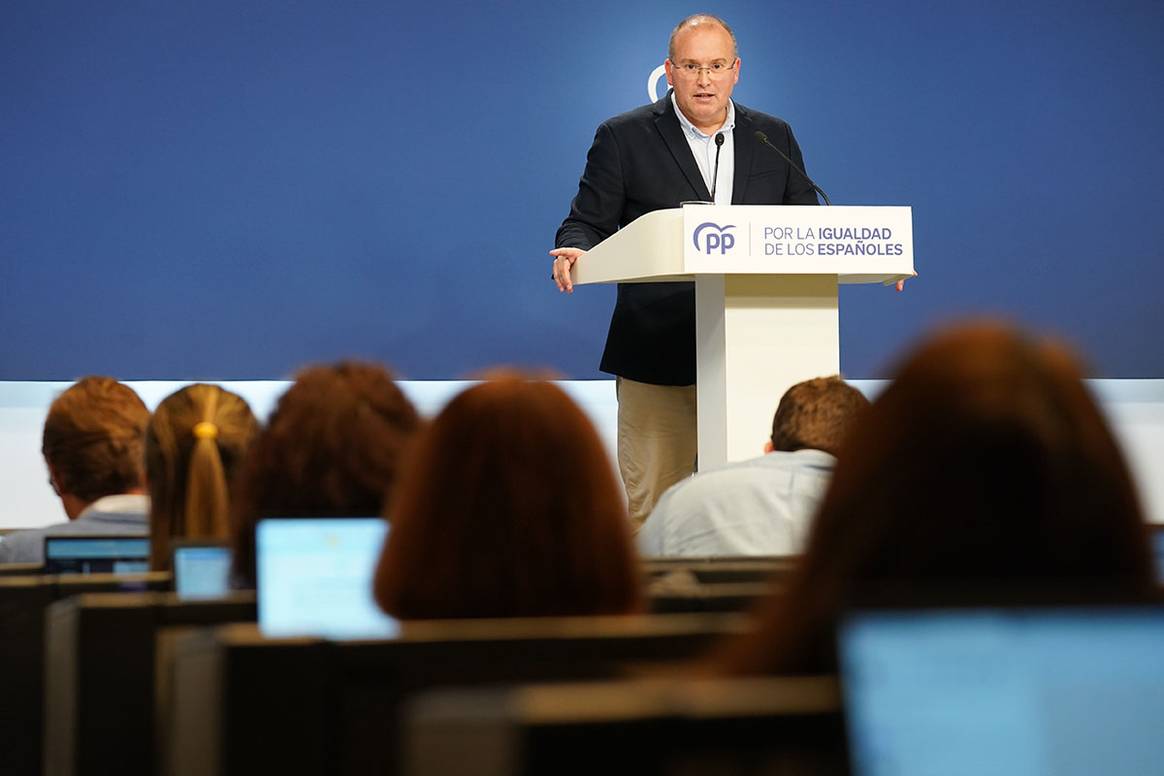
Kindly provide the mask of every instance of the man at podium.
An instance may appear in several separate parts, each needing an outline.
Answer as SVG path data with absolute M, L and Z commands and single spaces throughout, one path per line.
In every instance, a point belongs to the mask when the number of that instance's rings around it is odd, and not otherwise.
M 732 102 L 731 95 L 742 69 L 734 35 L 725 21 L 705 13 L 683 19 L 671 32 L 665 69 L 670 91 L 657 102 L 611 118 L 598 127 L 570 212 L 556 234 L 552 276 L 560 291 L 571 292 L 570 268 L 587 250 L 645 213 L 695 200 L 720 204 L 818 204 L 811 182 L 756 137 L 761 132 L 803 170 L 803 157 L 787 122 Z M 618 403 L 618 459 L 636 529 L 646 518 L 665 489 L 694 472 L 697 451 L 695 298 L 694 283 L 620 283 L 600 369 L 616 376 Z

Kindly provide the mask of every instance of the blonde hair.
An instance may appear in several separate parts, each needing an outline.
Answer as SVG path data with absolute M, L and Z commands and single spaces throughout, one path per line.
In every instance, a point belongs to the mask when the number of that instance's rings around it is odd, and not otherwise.
M 146 472 L 150 495 L 151 569 L 168 570 L 170 565 L 171 540 L 178 538 L 228 539 L 231 534 L 229 484 L 235 468 L 258 431 L 259 425 L 244 399 L 215 385 L 193 384 L 173 393 L 159 404 L 148 424 L 145 444 Z

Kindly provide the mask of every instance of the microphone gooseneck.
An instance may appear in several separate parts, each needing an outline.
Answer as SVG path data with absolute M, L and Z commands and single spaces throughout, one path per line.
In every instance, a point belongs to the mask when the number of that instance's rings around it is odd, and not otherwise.
M 757 130 L 754 133 L 755 138 L 760 142 L 777 153 L 795 170 L 807 181 L 814 191 L 818 193 L 824 200 L 825 204 L 831 206 L 831 202 L 825 192 L 819 187 L 815 183 L 800 166 L 799 166 L 786 154 L 780 149 L 771 143 L 766 134 L 762 131 Z
M 716 192 L 718 181 L 718 168 L 721 149 L 725 141 L 723 132 L 718 132 L 715 136 L 714 140 L 716 148 L 716 152 L 711 191 L 711 199 L 714 205 L 716 196 Z

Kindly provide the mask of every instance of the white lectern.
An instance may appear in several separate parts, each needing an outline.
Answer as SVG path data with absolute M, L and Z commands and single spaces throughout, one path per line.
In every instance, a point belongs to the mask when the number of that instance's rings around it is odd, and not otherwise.
M 572 268 L 574 284 L 677 281 L 695 281 L 696 303 L 699 467 L 705 469 L 761 454 L 779 398 L 788 387 L 803 380 L 839 372 L 838 283 L 892 283 L 913 275 L 912 215 L 910 207 L 725 206 L 691 205 L 648 213 L 591 249 Z

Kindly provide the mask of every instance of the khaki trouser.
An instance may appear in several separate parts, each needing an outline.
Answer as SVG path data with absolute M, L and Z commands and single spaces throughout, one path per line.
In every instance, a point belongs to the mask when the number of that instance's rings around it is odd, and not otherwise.
M 617 456 L 620 472 L 627 492 L 629 513 L 636 532 L 649 515 L 660 497 L 669 487 L 691 475 L 695 469 L 697 450 L 696 386 L 663 386 L 646 384 L 619 377 L 615 381 L 618 406 Z

